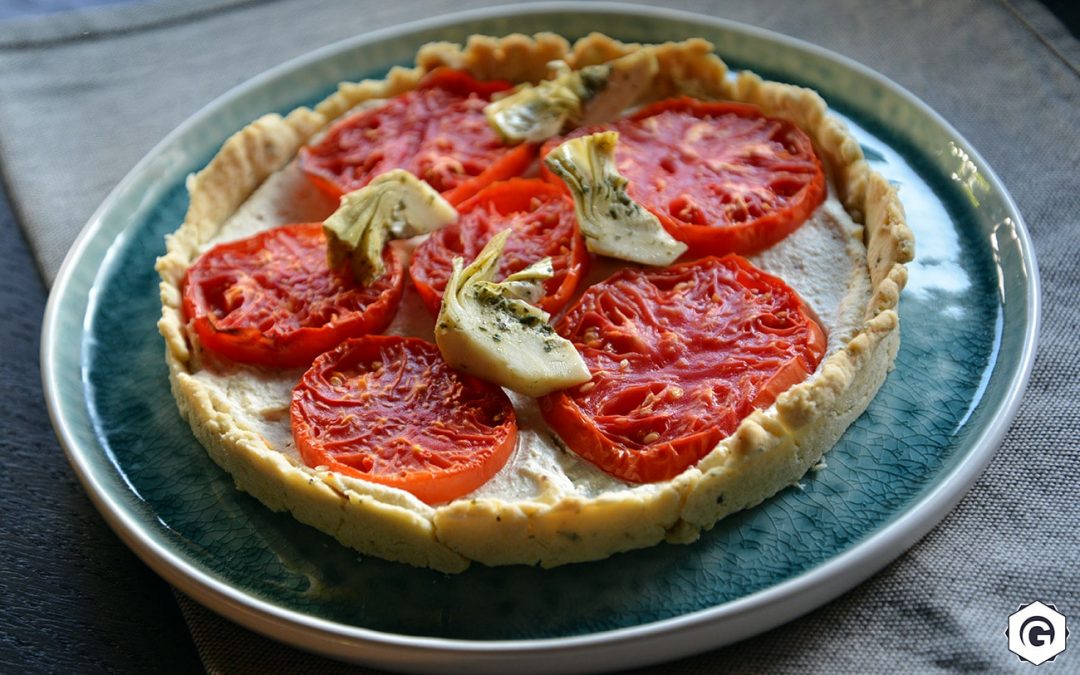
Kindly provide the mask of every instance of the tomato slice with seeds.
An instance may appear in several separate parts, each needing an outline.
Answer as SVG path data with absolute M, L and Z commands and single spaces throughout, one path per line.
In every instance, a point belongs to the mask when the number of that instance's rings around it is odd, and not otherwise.
M 826 337 L 797 294 L 781 280 L 765 273 L 737 255 L 711 257 L 662 269 L 626 269 L 587 290 L 556 327 L 557 332 L 574 343 L 594 376 L 590 382 L 539 399 L 544 417 L 574 451 L 611 475 L 630 482 L 653 482 L 671 479 L 703 457 L 755 409 L 770 406 L 781 393 L 813 373 L 826 351 Z
M 460 203 L 489 183 L 520 175 L 532 163 L 536 150 L 533 144 L 506 145 L 489 125 L 483 111 L 493 94 L 511 88 L 512 84 L 505 81 L 480 81 L 461 71 L 439 69 L 428 75 L 417 89 L 394 97 L 379 106 L 360 111 L 334 124 L 322 139 L 300 150 L 300 166 L 316 185 L 335 197 L 365 186 L 376 176 L 396 168 L 406 169 L 428 183 L 453 205 Z
M 827 192 L 823 167 L 808 136 L 794 124 L 782 119 L 766 117 L 754 105 L 726 102 L 705 102 L 686 97 L 661 101 L 648 106 L 629 117 L 604 126 L 575 130 L 570 138 L 610 128 L 620 133 L 616 154 L 617 169 L 628 181 L 628 195 L 657 216 L 671 235 L 689 246 L 688 256 L 754 253 L 775 244 L 796 230 L 824 200 Z M 544 155 L 566 138 L 548 141 L 543 150 Z M 544 176 L 552 181 L 560 180 L 544 168 Z
M 384 252 L 387 273 L 369 287 L 360 286 L 354 279 L 347 265 L 332 271 L 327 263 L 326 242 L 321 223 L 290 224 L 263 232 L 246 239 L 220 244 L 202 255 L 185 273 L 183 284 L 183 312 L 206 349 L 232 360 L 244 363 L 284 367 L 306 366 L 319 354 L 335 346 L 345 338 L 382 331 L 391 321 L 403 294 L 404 267 L 389 246 Z
M 312 467 L 323 466 L 343 474 L 406 490 L 430 505 L 445 502 L 467 494 L 485 483 L 504 465 L 516 443 L 517 427 L 513 406 L 502 388 L 449 368 L 435 344 L 420 339 L 391 336 L 368 336 L 345 341 L 337 348 L 318 357 L 294 389 L 290 410 L 293 434 L 304 461 Z
M 566 305 L 588 268 L 589 259 L 584 240 L 578 228 L 573 202 L 561 189 L 541 180 L 515 179 L 492 184 L 459 206 L 459 221 L 435 232 L 415 250 L 409 269 L 413 282 L 425 304 L 434 315 L 438 313 L 445 287 L 451 275 L 453 257 L 461 257 L 467 263 L 473 260 L 494 235 L 507 228 L 513 229 L 501 258 L 497 281 L 546 257 L 551 257 L 554 275 L 544 283 L 545 294 L 536 305 L 554 315 Z

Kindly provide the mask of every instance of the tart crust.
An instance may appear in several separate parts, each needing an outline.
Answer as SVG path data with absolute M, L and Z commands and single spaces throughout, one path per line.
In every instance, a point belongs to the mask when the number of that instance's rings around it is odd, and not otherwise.
M 571 44 L 558 35 L 544 33 L 533 36 L 471 37 L 466 45 L 430 43 L 419 50 L 414 68 L 393 67 L 384 79 L 340 84 L 338 91 L 311 109 L 299 108 L 285 116 L 265 115 L 231 137 L 204 170 L 188 178 L 190 205 L 181 228 L 166 238 L 166 254 L 158 259 L 162 313 L 158 326 L 165 341 L 171 387 L 181 413 L 215 462 L 232 475 L 237 486 L 276 511 L 286 511 L 362 553 L 446 572 L 461 572 L 474 560 L 488 565 L 537 564 L 547 567 L 595 559 L 665 541 L 689 543 L 728 514 L 753 506 L 797 481 L 836 441 L 873 398 L 891 367 L 899 345 L 898 299 L 906 280 L 905 263 L 913 259 L 914 243 L 894 188 L 866 164 L 859 144 L 813 90 L 767 81 L 747 71 L 730 78 L 727 67 L 701 38 L 659 45 L 626 44 L 595 33 Z M 344 113 L 368 101 L 387 98 L 415 88 L 426 72 L 442 66 L 467 70 L 478 78 L 533 82 L 550 76 L 548 62 L 560 58 L 575 68 L 605 62 L 639 49 L 655 50 L 660 73 L 639 103 L 685 93 L 703 99 L 732 100 L 756 104 L 768 115 L 789 119 L 810 135 L 846 211 L 862 226 L 872 290 L 860 331 L 824 361 L 814 377 L 789 389 L 768 409 L 755 411 L 698 463 L 670 481 L 582 499 L 542 489 L 536 499 L 510 501 L 494 498 L 461 499 L 433 508 L 399 490 L 304 466 L 276 449 L 236 414 L 238 403 L 194 376 L 205 365 L 182 318 L 180 285 L 186 269 L 228 220 L 266 179 L 292 161 L 300 147 Z

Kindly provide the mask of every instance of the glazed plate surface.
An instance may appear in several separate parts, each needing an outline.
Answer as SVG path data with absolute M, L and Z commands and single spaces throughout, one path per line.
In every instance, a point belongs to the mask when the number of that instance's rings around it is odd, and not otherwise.
M 1017 408 L 1032 363 L 1039 314 L 1037 273 L 1027 233 L 1010 198 L 977 152 L 932 110 L 880 75 L 830 52 L 783 36 L 707 17 L 644 8 L 590 3 L 491 9 L 435 19 L 357 37 L 276 68 L 220 98 L 168 136 L 118 186 L 91 219 L 65 261 L 50 298 L 42 343 L 42 368 L 51 415 L 70 461 L 96 504 L 125 542 L 163 577 L 208 607 L 252 629 L 315 652 L 393 669 L 490 671 L 568 671 L 641 665 L 721 646 L 786 622 L 850 589 L 905 551 L 955 505 L 989 461 Z M 392 65 L 410 63 L 419 45 L 435 40 L 463 41 L 469 34 L 531 33 L 548 29 L 573 39 L 597 29 L 622 40 L 649 42 L 705 37 L 733 69 L 747 68 L 772 79 L 813 87 L 850 124 L 873 167 L 899 186 L 918 250 L 901 303 L 902 341 L 895 368 L 868 409 L 826 456 L 826 466 L 754 509 L 724 520 L 692 546 L 666 545 L 551 570 L 475 565 L 462 575 L 447 575 L 365 557 L 239 492 L 196 442 L 170 396 L 162 342 L 154 325 L 160 313 L 154 259 L 164 252 L 163 236 L 179 227 L 187 206 L 184 177 L 203 166 L 227 137 L 264 112 L 281 112 L 322 99 L 339 81 L 381 76 Z

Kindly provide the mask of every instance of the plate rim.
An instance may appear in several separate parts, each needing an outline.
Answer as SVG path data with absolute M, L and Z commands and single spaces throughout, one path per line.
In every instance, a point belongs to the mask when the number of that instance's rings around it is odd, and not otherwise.
M 277 65 L 233 87 L 198 110 L 156 144 L 110 192 L 79 233 L 58 272 L 46 306 L 41 335 L 41 375 L 49 416 L 65 455 L 95 507 L 122 541 L 161 577 L 204 606 L 237 623 L 273 639 L 331 657 L 370 665 L 422 672 L 444 669 L 449 662 L 486 672 L 495 672 L 511 663 L 521 673 L 555 670 L 570 672 L 596 668 L 581 656 L 603 659 L 604 669 L 645 665 L 727 645 L 791 621 L 850 590 L 900 556 L 941 521 L 966 494 L 993 457 L 1018 410 L 1033 367 L 1041 318 L 1041 284 L 1030 235 L 1016 204 L 988 162 L 943 117 L 896 82 L 854 60 L 812 43 L 760 27 L 689 11 L 611 2 L 544 2 L 526 5 L 492 6 L 433 16 L 356 35 L 324 46 Z M 50 355 L 57 345 L 61 300 L 69 291 L 77 265 L 120 196 L 175 139 L 213 113 L 225 109 L 250 90 L 365 43 L 388 40 L 425 30 L 469 21 L 557 12 L 581 14 L 607 13 L 700 22 L 720 30 L 747 35 L 811 53 L 876 82 L 932 119 L 974 160 L 1013 221 L 1022 262 L 1027 271 L 1025 327 L 1017 371 L 967 455 L 914 504 L 849 549 L 792 578 L 731 601 L 673 617 L 626 627 L 566 637 L 504 640 L 474 640 L 395 634 L 313 617 L 255 597 L 188 564 L 181 556 L 142 532 L 142 522 L 115 500 L 97 479 L 64 414 L 59 373 Z

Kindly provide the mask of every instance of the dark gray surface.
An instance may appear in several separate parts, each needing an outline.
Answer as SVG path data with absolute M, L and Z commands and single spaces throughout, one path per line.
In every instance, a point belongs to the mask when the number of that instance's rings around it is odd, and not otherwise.
M 9 207 L 4 191 L 0 188 L 0 250 L 5 254 L 0 279 L 0 316 L 3 320 L 0 347 L 0 379 L 4 393 L 3 432 L 0 436 L 0 626 L 0 672 L 114 672 L 118 673 L 199 672 L 200 662 L 169 586 L 156 576 L 118 540 L 95 509 L 70 468 L 54 434 L 43 401 L 38 364 L 39 336 L 47 293 Z
M 38 672 L 195 673 L 203 668 L 169 586 L 156 576 L 118 540 L 95 509 L 70 468 L 54 434 L 43 401 L 38 359 L 41 323 L 47 292 L 0 181 L 0 249 L 5 255 L 0 277 L 0 339 L 0 378 L 5 396 L 3 432 L 0 436 L 0 501 L 0 673 Z M 88 0 L 0 2 L 0 19 L 87 5 Z

